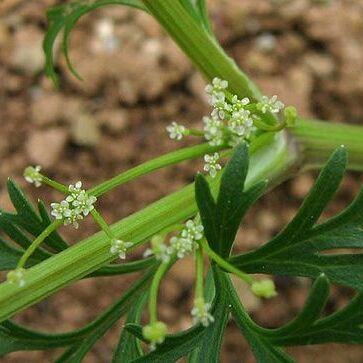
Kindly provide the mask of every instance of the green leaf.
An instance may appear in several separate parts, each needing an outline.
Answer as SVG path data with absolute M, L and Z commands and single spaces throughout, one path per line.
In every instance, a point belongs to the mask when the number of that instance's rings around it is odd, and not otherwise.
M 22 190 L 13 180 L 9 179 L 7 184 L 9 196 L 15 208 L 16 213 L 10 213 L 0 210 L 0 229 L 11 238 L 11 240 L 25 250 L 31 245 L 32 241 L 29 235 L 36 237 L 48 226 L 51 221 L 44 205 L 40 200 L 38 204 L 39 214 L 36 211 L 33 206 L 27 198 Z M 7 242 L 0 240 L 0 249 L 4 251 L 0 259 L 0 269 L 14 268 L 22 253 L 21 251 L 14 248 Z M 55 232 L 45 239 L 44 244 L 56 251 L 60 251 L 67 247 L 66 242 Z M 39 247 L 34 253 L 26 266 L 31 266 L 44 260 L 53 254 Z M 4 260 L 7 260 L 6 265 Z
M 198 175 L 196 179 L 195 190 L 196 199 L 205 231 L 206 239 L 213 250 L 223 257 L 228 257 L 241 221 L 248 209 L 262 194 L 265 190 L 266 183 L 263 182 L 256 185 L 246 192 L 244 192 L 244 185 L 248 169 L 248 151 L 247 147 L 244 143 L 237 146 L 223 173 L 217 202 L 214 201 L 207 182 L 202 175 Z
M 54 69 L 53 46 L 60 32 L 64 29 L 62 48 L 64 54 L 68 65 L 73 74 L 79 78 L 80 77 L 71 64 L 68 53 L 68 46 L 69 36 L 72 30 L 80 18 L 87 13 L 103 6 L 110 5 L 125 5 L 147 11 L 141 0 L 98 0 L 90 2 L 81 0 L 69 2 L 52 8 L 47 13 L 48 24 L 49 23 L 47 32 L 43 43 L 43 47 L 46 57 L 46 74 L 56 83 L 58 83 L 58 78 Z
M 209 18 L 206 4 L 206 0 L 194 0 L 195 6 L 199 15 L 200 20 L 206 31 L 211 35 L 213 35 L 213 33 Z
M 133 306 L 135 300 L 139 298 L 143 291 L 147 288 L 147 284 L 154 272 L 154 269 L 152 269 L 140 279 L 125 293 L 121 299 L 103 314 L 102 319 L 92 333 L 87 335 L 76 348 L 74 346 L 70 348 L 70 352 L 66 354 L 66 358 L 62 357 L 58 362 L 67 363 L 81 362 L 87 353 L 100 338 Z
M 216 363 L 220 362 L 220 352 L 224 336 L 224 332 L 229 318 L 229 306 L 228 295 L 227 295 L 223 280 L 220 275 L 222 273 L 217 266 L 213 266 L 213 274 L 216 287 L 216 291 L 219 291 L 215 304 L 218 304 L 218 308 L 213 311 L 214 323 L 209 325 L 206 329 L 200 342 L 198 348 L 191 353 L 189 359 L 189 363 L 203 363 L 205 362 Z
M 258 363 L 263 363 L 267 362 L 272 363 L 290 363 L 295 361 L 290 357 L 280 348 L 271 344 L 256 328 L 256 324 L 251 319 L 242 305 L 239 299 L 235 289 L 231 281 L 227 275 L 224 274 L 220 276 L 224 279 L 226 287 L 228 285 L 228 291 L 229 301 L 232 307 L 233 315 L 239 328 L 250 345 L 253 352 Z
M 317 320 L 311 325 L 299 330 L 295 333 L 288 334 L 282 336 L 271 334 L 270 341 L 276 344 L 283 346 L 309 345 L 330 343 L 363 344 L 363 292 L 361 292 L 348 304 L 342 309 L 324 318 Z
M 124 329 L 121 334 L 117 347 L 114 353 L 112 363 L 119 363 L 123 362 L 128 363 L 134 360 L 143 356 L 143 352 L 141 347 L 140 342 L 136 337 L 125 329 Z M 144 293 L 135 303 L 133 307 L 130 310 L 125 324 L 139 324 L 141 317 L 147 298 L 148 294 Z
M 343 177 L 347 158 L 345 148 L 339 148 L 332 156 L 322 171 L 314 186 L 304 201 L 296 216 L 284 230 L 268 243 L 255 251 L 230 258 L 230 263 L 248 273 L 262 273 L 282 275 L 303 276 L 315 278 L 324 273 L 331 282 L 352 287 L 359 290 L 363 290 L 363 253 L 341 253 L 327 254 L 323 251 L 345 248 L 358 249 L 363 248 L 363 189 L 349 207 L 344 212 L 317 226 L 318 219 L 328 203 L 333 197 Z
M 0 357 L 12 352 L 22 350 L 45 350 L 60 347 L 70 346 L 68 354 L 62 355 L 63 362 L 69 362 L 80 361 L 87 352 L 100 337 L 129 309 L 137 298 L 144 290 L 154 271 L 150 270 L 132 286 L 127 290 L 121 298 L 91 323 L 80 329 L 68 333 L 54 334 L 39 332 L 27 328 L 10 321 L 6 321 L 0 324 Z

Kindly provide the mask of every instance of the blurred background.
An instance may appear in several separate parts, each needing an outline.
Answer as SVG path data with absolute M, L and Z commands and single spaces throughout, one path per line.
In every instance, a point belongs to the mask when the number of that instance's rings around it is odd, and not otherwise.
M 206 84 L 188 60 L 166 35 L 154 20 L 146 14 L 119 6 L 109 6 L 84 17 L 72 33 L 70 58 L 85 81 L 80 81 L 71 75 L 56 46 L 56 65 L 61 78 L 60 88 L 56 89 L 44 74 L 44 58 L 41 46 L 46 27 L 45 9 L 63 2 L 52 0 L 2 0 L 0 8 L 0 208 L 12 210 L 5 186 L 8 175 L 16 179 L 34 199 L 41 198 L 48 202 L 61 199 L 59 194 L 45 187 L 38 189 L 25 185 L 21 175 L 25 166 L 39 164 L 49 176 L 67 184 L 80 180 L 88 187 L 151 158 L 195 141 L 191 140 L 178 144 L 168 139 L 164 128 L 173 120 L 197 127 L 208 108 L 203 90 Z M 277 94 L 285 103 L 295 105 L 302 116 L 363 125 L 363 0 L 258 0 L 208 0 L 210 13 L 217 36 L 225 48 L 242 68 L 252 77 L 267 95 Z M 134 279 L 134 275 L 90 280 L 78 282 L 19 315 L 16 320 L 33 327 L 53 332 L 62 332 L 83 326 L 111 304 Z M 316 173 L 307 173 L 281 186 L 260 201 L 249 213 L 238 235 L 237 251 L 246 251 L 254 248 L 273 236 L 293 215 L 314 180 Z M 191 181 L 200 164 L 191 162 L 164 170 L 121 187 L 102 197 L 99 202 L 100 209 L 109 223 L 126 216 Z M 275 281 L 279 292 L 276 298 L 262 302 L 251 296 L 242 283 L 235 281 L 238 290 L 254 319 L 266 327 L 277 327 L 295 316 L 303 304 L 309 287 L 308 280 L 276 277 Z M 193 260 L 186 258 L 174 267 L 163 284 L 160 296 L 160 317 L 175 332 L 191 325 L 189 312 L 192 306 L 194 273 Z M 341 363 L 363 363 L 363 347 L 331 345 L 288 349 L 298 362 Z M 256 362 L 232 321 L 227 328 L 221 361 L 227 363 Z M 120 332 L 121 322 L 93 347 L 84 363 L 109 362 Z M 363 180 L 362 175 L 349 173 L 336 200 L 329 208 L 325 217 L 342 209 L 353 198 Z M 14 353 L 0 360 L 5 363 L 52 362 L 62 351 Z M 98 230 L 91 219 L 86 219 L 79 230 L 63 229 L 63 233 L 72 244 Z M 333 288 L 327 309 L 328 313 L 343 307 L 352 295 L 350 289 Z M 141 252 L 131 258 L 141 257 Z

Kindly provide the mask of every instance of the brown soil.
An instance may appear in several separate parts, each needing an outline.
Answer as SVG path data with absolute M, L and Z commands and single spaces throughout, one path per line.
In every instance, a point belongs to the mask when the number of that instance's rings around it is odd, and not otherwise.
M 0 3 L 0 161 L 0 207 L 6 209 L 11 208 L 5 187 L 6 177 L 13 176 L 33 197 L 50 201 L 58 198 L 58 194 L 45 188 L 35 190 L 25 184 L 21 177 L 24 166 L 31 164 L 42 164 L 51 177 L 66 183 L 82 180 L 89 186 L 101 182 L 119 172 L 177 147 L 165 134 L 164 127 L 174 119 L 189 125 L 197 124 L 208 109 L 203 92 L 204 82 L 186 58 L 148 15 L 120 7 L 109 7 L 98 11 L 81 20 L 72 37 L 71 56 L 84 81 L 80 82 L 67 71 L 64 61 L 58 56 L 57 65 L 62 81 L 60 89 L 56 90 L 44 75 L 41 43 L 45 27 L 45 9 L 61 1 L 49 0 L 28 1 L 5 0 Z M 361 0 L 334 0 L 328 1 L 300 0 L 282 1 L 210 0 L 210 12 L 219 38 L 238 64 L 252 76 L 267 95 L 278 94 L 286 103 L 296 105 L 301 115 L 362 124 L 363 114 L 363 4 Z M 113 302 L 132 281 L 134 276 L 84 280 L 56 294 L 21 314 L 16 320 L 34 327 L 54 332 L 80 328 Z M 282 186 L 262 199 L 250 212 L 240 232 L 237 248 L 241 251 L 253 248 L 276 233 L 291 217 L 313 181 L 314 174 L 305 174 Z M 100 207 L 109 223 L 122 218 L 191 181 L 199 165 L 185 163 L 180 166 L 164 170 L 116 190 L 101 198 Z M 308 288 L 305 280 L 276 278 L 280 296 L 263 303 L 256 301 L 236 280 L 236 285 L 254 318 L 265 326 L 277 327 L 292 318 L 303 304 Z M 175 266 L 164 283 L 160 299 L 160 316 L 175 332 L 190 325 L 189 313 L 193 290 L 193 263 L 187 259 Z M 363 362 L 363 348 L 356 346 L 329 345 L 289 349 L 298 362 L 354 363 Z M 255 362 L 252 354 L 234 324 L 229 323 L 222 358 L 223 362 Z M 109 362 L 122 324 L 118 325 L 102 339 L 86 357 L 85 363 Z M 350 201 L 363 180 L 361 176 L 350 174 L 328 214 L 338 211 Z M 51 362 L 60 354 L 60 350 L 49 352 L 12 353 L 0 362 Z M 64 235 L 72 242 L 98 231 L 88 219 L 77 232 L 64 228 Z M 329 310 L 338 308 L 345 304 L 352 292 L 334 287 L 329 303 Z

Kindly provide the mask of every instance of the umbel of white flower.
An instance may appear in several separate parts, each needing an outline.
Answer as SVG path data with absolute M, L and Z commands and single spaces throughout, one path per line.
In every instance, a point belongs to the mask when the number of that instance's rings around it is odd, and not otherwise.
M 163 237 L 159 235 L 155 235 L 151 240 L 151 248 L 146 249 L 143 255 L 144 257 L 148 257 L 152 255 L 154 255 L 156 259 L 164 263 L 168 263 L 170 260 L 170 255 L 169 250 L 166 244 L 164 244 L 164 239 Z
M 191 314 L 193 318 L 193 323 L 195 324 L 199 324 L 199 323 L 206 327 L 210 325 L 210 324 L 214 322 L 214 317 L 210 314 L 211 304 L 209 303 L 205 303 L 205 302 L 203 298 L 196 298 L 194 302 L 194 306 L 191 312 Z
M 40 187 L 42 184 L 42 177 L 40 173 L 41 168 L 42 167 L 38 165 L 34 167 L 33 166 L 29 166 L 26 168 L 25 169 L 23 174 L 25 179 L 28 183 L 33 184 L 37 187 Z
M 251 103 L 250 99 L 246 97 L 241 99 L 236 95 L 230 94 L 228 90 L 228 81 L 214 78 L 211 84 L 207 85 L 205 89 L 208 96 L 208 101 L 212 109 L 210 115 L 203 117 L 204 128 L 203 126 L 204 137 L 208 142 L 212 146 L 227 144 L 232 147 L 241 142 L 250 142 L 256 133 L 257 129 L 253 124 L 267 113 L 278 114 L 284 109 L 284 105 L 275 95 L 271 97 L 263 96 L 259 102 Z M 171 139 L 180 140 L 186 135 L 193 133 L 183 126 L 174 122 L 166 128 Z
M 97 200 L 96 196 L 89 195 L 82 187 L 82 182 L 78 181 L 75 185 L 70 184 L 68 189 L 69 195 L 63 200 L 59 203 L 51 203 L 52 210 L 50 214 L 56 218 L 56 219 L 64 221 L 64 225 L 68 225 L 72 224 L 76 228 L 78 228 L 79 224 L 78 222 L 88 215 L 94 208 L 94 204 Z
M 208 154 L 204 156 L 205 165 L 204 166 L 204 171 L 208 172 L 211 177 L 214 178 L 217 174 L 218 171 L 221 170 L 222 167 L 221 166 L 218 162 L 220 156 L 217 152 L 212 155 L 208 155 Z
M 126 253 L 128 248 L 129 248 L 134 244 L 131 242 L 126 242 L 119 239 L 112 239 L 111 242 L 110 253 L 114 255 L 118 255 L 120 259 L 125 259 L 126 257 Z
M 172 139 L 181 140 L 183 137 L 186 131 L 186 128 L 182 125 L 177 124 L 176 122 L 172 122 L 169 126 L 166 127 L 167 132 L 169 133 L 169 137 Z
M 179 236 L 173 237 L 170 240 L 170 246 L 168 249 L 169 254 L 176 253 L 177 257 L 181 259 L 193 252 L 194 248 L 197 248 L 197 241 L 203 238 L 203 226 L 199 223 L 192 220 L 188 220 L 185 224 L 185 226 L 181 232 Z

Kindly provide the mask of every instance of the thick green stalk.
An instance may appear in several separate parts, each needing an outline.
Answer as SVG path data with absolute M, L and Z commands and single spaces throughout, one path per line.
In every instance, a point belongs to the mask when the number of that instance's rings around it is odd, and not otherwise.
M 348 153 L 348 167 L 350 170 L 363 171 L 363 127 L 359 126 L 339 123 L 334 123 L 326 121 L 306 120 L 299 119 L 295 127 L 290 129 L 289 133 L 300 145 L 302 157 L 304 158 L 303 162 L 305 169 L 321 167 L 326 161 L 334 149 L 342 145 L 346 146 Z
M 178 0 L 143 0 L 144 5 L 153 16 L 164 28 L 196 66 L 209 80 L 216 77 L 228 80 L 230 90 L 241 97 L 248 97 L 253 100 L 258 100 L 261 96 L 260 92 L 253 82 L 241 71 L 235 63 L 223 50 L 214 38 L 200 25 L 195 20 L 181 4 Z

